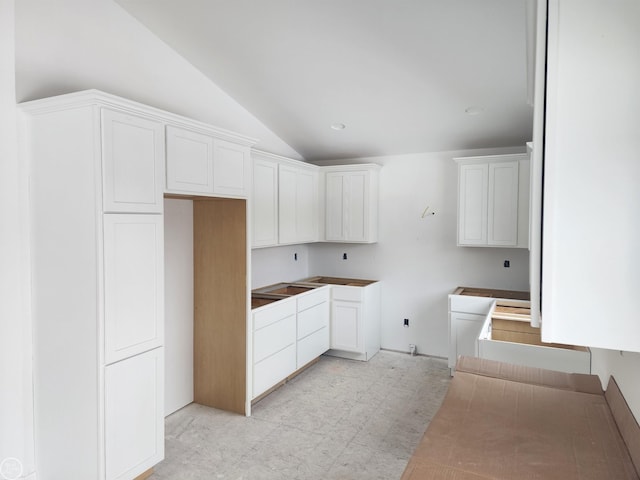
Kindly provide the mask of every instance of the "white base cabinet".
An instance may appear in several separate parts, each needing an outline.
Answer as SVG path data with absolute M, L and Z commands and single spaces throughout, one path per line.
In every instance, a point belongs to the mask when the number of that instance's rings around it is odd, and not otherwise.
M 253 327 L 253 369 L 251 398 L 254 399 L 273 387 L 329 349 L 329 287 L 321 287 L 256 308 L 252 311 Z
M 456 363 L 459 356 L 477 356 L 477 341 L 485 321 L 487 315 L 491 310 L 495 300 L 492 298 L 450 294 L 448 297 L 449 309 L 449 346 L 448 365 L 452 372 L 455 368 Z
M 381 315 L 380 310 L 381 306 L 380 302 L 381 288 L 380 282 L 374 282 L 364 286 L 331 285 L 331 348 L 326 354 L 347 358 L 367 361 L 375 355 L 380 349 Z

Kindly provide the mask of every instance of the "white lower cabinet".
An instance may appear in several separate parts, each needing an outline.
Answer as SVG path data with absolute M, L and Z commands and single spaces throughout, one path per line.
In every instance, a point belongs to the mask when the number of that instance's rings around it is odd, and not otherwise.
M 499 323 L 500 320 L 495 317 L 496 301 L 487 315 L 477 339 L 477 357 L 525 366 L 572 373 L 591 374 L 591 354 L 588 348 L 569 345 L 542 343 L 540 339 L 540 328 L 531 328 L 528 322 L 516 321 L 510 321 Z
M 253 315 L 253 353 L 252 398 L 256 398 L 295 371 L 296 367 L 296 304 L 295 297 L 284 299 L 254 310 Z
M 323 287 L 302 295 L 297 298 L 297 369 L 302 367 L 328 350 L 330 346 L 329 331 L 329 287 Z
M 329 349 L 329 287 L 325 286 L 298 295 L 283 299 L 253 310 L 253 361 L 252 400 L 284 380 L 298 369 L 303 367 Z
M 491 309 L 494 301 L 493 298 L 451 294 L 448 296 L 449 314 L 449 347 L 448 364 L 449 368 L 453 370 L 456 364 L 457 358 L 462 355 L 467 356 L 477 356 L 477 340 L 487 315 Z
M 380 350 L 380 296 L 381 290 L 379 282 L 373 282 L 365 286 L 331 285 L 331 345 L 328 354 L 348 358 L 368 361 L 372 357 Z
M 164 381 L 163 348 L 160 347 L 105 367 L 105 432 L 106 480 L 122 480 L 134 478 L 155 465 L 164 458 L 164 440 L 163 397 Z

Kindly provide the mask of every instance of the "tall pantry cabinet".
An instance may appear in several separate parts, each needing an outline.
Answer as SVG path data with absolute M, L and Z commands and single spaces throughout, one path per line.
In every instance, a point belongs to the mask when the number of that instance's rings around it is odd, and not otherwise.
M 160 461 L 164 457 L 163 384 L 164 375 L 163 204 L 164 174 L 164 125 L 142 112 L 88 93 L 22 103 L 25 154 L 30 169 L 30 194 L 32 306 L 34 352 L 35 446 L 39 479 L 75 478 L 118 480 L 133 479 Z

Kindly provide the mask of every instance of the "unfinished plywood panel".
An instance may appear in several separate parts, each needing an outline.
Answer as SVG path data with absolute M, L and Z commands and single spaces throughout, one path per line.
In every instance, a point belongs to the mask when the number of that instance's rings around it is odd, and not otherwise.
M 194 224 L 194 399 L 196 403 L 244 414 L 246 406 L 246 348 L 247 284 L 246 201 L 235 199 L 195 199 L 193 208 Z

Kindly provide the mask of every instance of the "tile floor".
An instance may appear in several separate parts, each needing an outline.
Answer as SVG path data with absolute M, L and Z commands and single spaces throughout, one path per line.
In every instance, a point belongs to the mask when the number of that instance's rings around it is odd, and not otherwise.
M 441 404 L 450 380 L 446 360 L 382 351 L 367 363 L 323 356 L 319 362 L 253 406 L 252 417 L 245 417 L 194 404 L 189 405 L 166 418 L 165 460 L 155 467 L 151 480 L 217 480 L 314 480 L 399 479 L 408 461 L 430 420 Z

